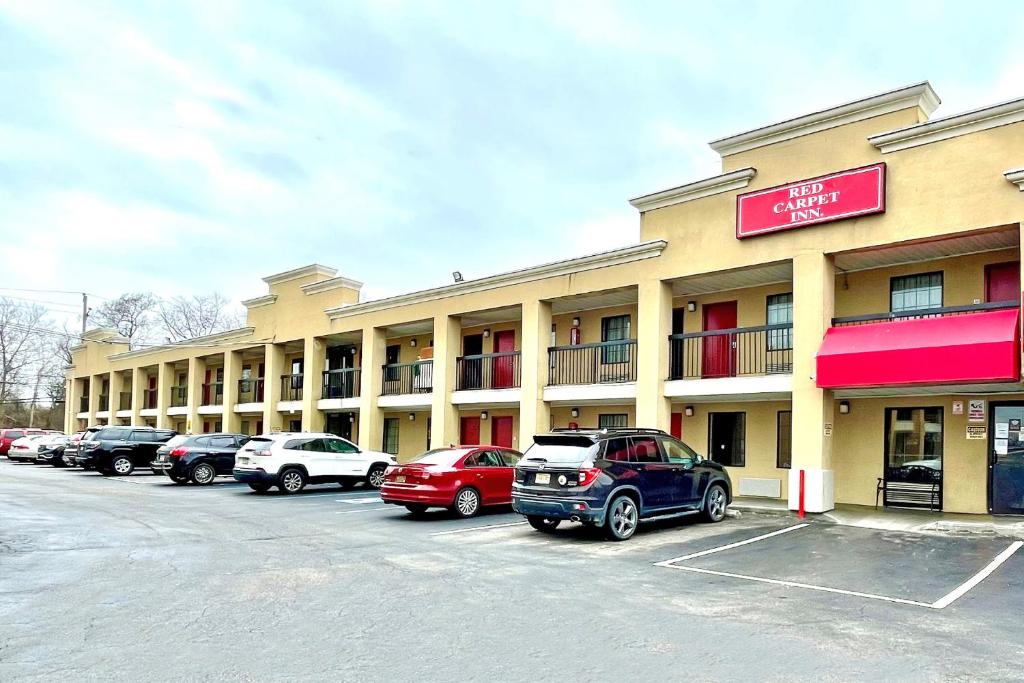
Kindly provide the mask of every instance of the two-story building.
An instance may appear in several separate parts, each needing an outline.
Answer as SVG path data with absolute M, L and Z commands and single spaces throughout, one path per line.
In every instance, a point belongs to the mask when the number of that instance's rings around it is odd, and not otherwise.
M 802 484 L 805 509 L 825 512 L 837 502 L 915 506 L 959 512 L 1024 513 L 1024 391 L 1020 371 L 1020 250 L 1024 200 L 1024 98 L 944 118 L 929 118 L 940 102 L 929 84 L 921 83 L 714 141 L 722 174 L 631 200 L 640 215 L 641 242 L 628 247 L 378 300 L 360 301 L 360 283 L 317 264 L 267 277 L 267 293 L 247 301 L 246 328 L 156 348 L 132 350 L 110 329 L 87 332 L 67 373 L 68 431 L 96 423 L 147 424 L 187 431 L 327 430 L 407 459 L 433 446 L 484 441 L 526 449 L 535 433 L 566 426 L 647 426 L 668 429 L 705 455 L 727 466 L 738 495 L 781 497 L 797 508 Z

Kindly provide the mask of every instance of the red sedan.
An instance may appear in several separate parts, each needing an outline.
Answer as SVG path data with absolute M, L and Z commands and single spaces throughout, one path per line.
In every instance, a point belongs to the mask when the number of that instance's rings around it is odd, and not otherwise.
M 430 507 L 446 507 L 460 517 L 471 517 L 477 514 L 484 505 L 510 505 L 515 466 L 521 456 L 519 452 L 504 447 L 488 446 L 462 446 L 431 450 L 409 463 L 388 467 L 380 493 L 384 502 L 404 506 L 414 514 L 420 514 Z

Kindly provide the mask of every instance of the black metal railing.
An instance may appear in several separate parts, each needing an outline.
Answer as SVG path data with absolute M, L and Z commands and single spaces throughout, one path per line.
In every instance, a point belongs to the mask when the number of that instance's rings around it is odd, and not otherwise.
M 144 392 L 144 400 L 143 409 L 156 409 L 158 401 L 158 389 L 146 389 Z
M 521 386 L 521 374 L 520 351 L 486 354 L 470 355 L 457 358 L 457 390 L 503 389 L 508 388 L 517 388 Z
M 381 395 L 393 395 L 419 393 L 428 393 L 432 391 L 432 360 L 425 360 L 407 364 L 391 364 L 382 366 L 383 379 Z
M 79 412 L 88 412 L 89 408 L 89 395 L 85 395 L 80 397 L 80 408 Z
M 360 396 L 360 368 L 343 368 L 341 369 L 323 371 L 322 388 L 322 399 L 333 399 L 354 398 Z
M 202 405 L 223 405 L 223 382 L 209 382 L 202 385 Z
M 187 405 L 187 399 L 188 387 L 187 386 L 172 386 L 170 389 L 171 393 L 170 398 L 170 407 L 183 407 Z
M 264 400 L 264 378 L 252 378 L 250 379 L 242 379 L 238 381 L 238 403 L 262 403 Z
M 637 379 L 637 356 L 636 339 L 585 344 L 548 348 L 549 362 L 549 385 L 569 385 L 631 382 Z
M 912 319 L 944 317 L 962 315 L 967 315 L 979 312 L 1019 308 L 1021 304 L 1015 300 L 957 306 L 953 306 L 895 312 L 878 313 L 854 316 L 834 317 L 831 322 L 833 327 L 856 325 Z
M 669 379 L 695 379 L 792 373 L 793 356 L 793 323 L 783 323 L 756 327 L 737 328 L 670 335 L 669 340 Z
M 132 392 L 119 392 L 119 410 L 130 410 L 132 401 Z
M 105 394 L 100 394 L 99 399 L 97 411 L 109 411 L 109 395 Z
M 295 401 L 302 400 L 303 396 L 303 374 L 287 374 L 281 376 L 281 401 Z

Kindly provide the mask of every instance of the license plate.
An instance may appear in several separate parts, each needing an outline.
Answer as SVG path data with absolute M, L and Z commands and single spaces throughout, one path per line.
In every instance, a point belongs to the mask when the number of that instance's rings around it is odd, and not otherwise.
M 398 475 L 400 476 L 396 476 L 396 482 L 399 483 L 405 483 L 407 478 L 403 475 Z
M 534 483 L 537 484 L 550 484 L 550 473 L 536 473 Z

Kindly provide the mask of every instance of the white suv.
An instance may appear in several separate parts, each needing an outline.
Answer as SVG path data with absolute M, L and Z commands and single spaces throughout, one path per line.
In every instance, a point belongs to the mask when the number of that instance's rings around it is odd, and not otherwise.
M 299 493 L 308 483 L 338 483 L 345 489 L 365 480 L 372 488 L 379 489 L 384 479 L 384 473 L 388 466 L 396 464 L 396 456 L 374 451 L 364 451 L 345 439 L 326 433 L 274 433 L 251 438 L 236 454 L 233 475 L 236 480 L 247 483 L 251 489 L 261 493 L 276 485 L 283 494 Z

